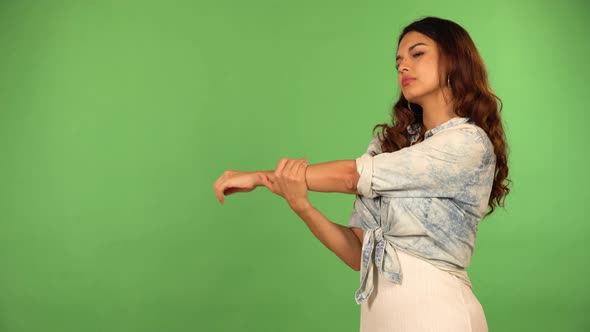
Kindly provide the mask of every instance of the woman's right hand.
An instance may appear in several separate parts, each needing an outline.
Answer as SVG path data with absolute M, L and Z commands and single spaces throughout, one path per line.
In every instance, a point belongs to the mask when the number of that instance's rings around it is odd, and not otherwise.
M 213 186 L 214 188 L 215 194 L 221 204 L 224 204 L 224 195 L 229 195 L 238 192 L 249 192 L 255 189 L 257 186 L 262 185 L 260 179 L 255 172 L 226 171 L 215 181 Z

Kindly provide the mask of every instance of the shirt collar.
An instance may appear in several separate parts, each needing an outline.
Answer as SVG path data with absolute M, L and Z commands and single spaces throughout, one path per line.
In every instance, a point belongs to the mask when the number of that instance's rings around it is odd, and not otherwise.
M 438 132 L 445 129 L 468 122 L 470 119 L 467 117 L 455 117 L 425 132 L 424 140 L 432 136 Z

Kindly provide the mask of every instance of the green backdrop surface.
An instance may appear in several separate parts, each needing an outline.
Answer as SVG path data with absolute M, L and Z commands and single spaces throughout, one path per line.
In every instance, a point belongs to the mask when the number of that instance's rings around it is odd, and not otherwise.
M 310 164 L 339 159 L 353 159 L 365 152 L 374 124 L 390 121 L 390 108 L 399 95 L 394 67 L 397 37 L 404 25 L 430 14 L 454 20 L 469 31 L 486 63 L 492 87 L 504 102 L 503 117 L 510 147 L 510 177 L 514 182 L 505 207 L 480 223 L 476 251 L 468 271 L 487 316 L 490 331 L 590 331 L 590 259 L 588 125 L 589 30 L 590 9 L 585 1 L 444 1 L 397 2 L 391 1 L 253 1 L 2 1 L 0 13 L 0 332 L 41 331 L 359 331 L 359 307 L 353 300 L 359 277 L 318 241 L 282 200 L 262 187 L 251 193 L 228 196 L 223 206 L 217 202 L 211 185 L 224 170 L 272 170 L 281 157 L 308 158 Z M 311 193 L 311 202 L 334 222 L 347 225 L 354 199 L 352 195 Z

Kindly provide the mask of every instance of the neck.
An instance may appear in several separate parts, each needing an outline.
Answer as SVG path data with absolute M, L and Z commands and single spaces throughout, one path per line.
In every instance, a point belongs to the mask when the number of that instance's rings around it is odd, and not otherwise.
M 422 108 L 423 112 L 423 124 L 426 131 L 430 130 L 451 119 L 457 116 L 455 112 L 452 104 L 448 103 L 442 98 L 437 98 L 434 100 L 426 101 L 419 104 Z

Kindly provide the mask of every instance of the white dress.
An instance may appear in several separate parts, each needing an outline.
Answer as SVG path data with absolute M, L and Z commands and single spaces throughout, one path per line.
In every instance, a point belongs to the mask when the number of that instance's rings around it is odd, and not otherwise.
M 487 323 L 482 306 L 473 293 L 471 288 L 454 275 L 442 270 L 423 260 L 401 250 L 396 250 L 403 270 L 403 280 L 400 284 L 389 281 L 376 271 L 373 275 L 374 279 L 374 288 L 369 298 L 361 304 L 360 332 L 483 332 L 488 331 Z

